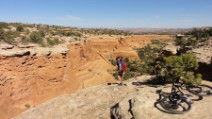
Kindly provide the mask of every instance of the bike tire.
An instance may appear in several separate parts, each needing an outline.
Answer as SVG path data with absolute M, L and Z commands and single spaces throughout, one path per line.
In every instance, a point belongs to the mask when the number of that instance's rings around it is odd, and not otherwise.
M 202 96 L 211 96 L 212 94 L 212 87 L 211 87 L 207 85 L 198 85 L 200 86 L 194 85 L 188 85 L 187 87 L 186 85 L 186 89 L 189 90 L 187 91 L 195 95 Z
M 159 103 L 164 110 L 162 111 L 170 114 L 182 114 L 189 111 L 191 109 L 191 105 L 188 101 L 184 100 L 181 100 L 181 103 L 177 104 L 177 106 L 179 106 L 175 109 L 171 108 L 172 106 L 172 105 L 169 100 L 168 98 L 165 98 L 160 101 L 158 101 L 158 105 Z M 183 109 L 181 110 L 177 110 L 178 107 L 179 108 L 179 107 Z M 182 102 L 185 106 L 186 104 L 186 107 L 182 106 Z M 156 104 L 157 106 L 157 103 Z

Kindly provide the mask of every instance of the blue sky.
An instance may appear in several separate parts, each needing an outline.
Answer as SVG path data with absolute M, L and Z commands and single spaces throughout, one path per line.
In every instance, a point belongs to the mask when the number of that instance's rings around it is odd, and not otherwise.
M 147 28 L 186 28 L 193 27 L 212 26 L 212 0 L 0 0 L 0 21 L 11 22 L 34 23 L 51 24 L 67 26 L 80 27 L 101 27 L 106 28 L 136 28 L 140 27 Z

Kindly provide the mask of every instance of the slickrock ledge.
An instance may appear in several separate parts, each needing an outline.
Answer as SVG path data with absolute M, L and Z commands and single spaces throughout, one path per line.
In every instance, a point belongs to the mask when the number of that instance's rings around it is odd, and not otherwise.
M 131 79 L 128 81 L 123 83 L 122 85 L 118 83 L 113 83 L 106 85 L 101 85 L 86 89 L 83 90 L 74 94 L 61 96 L 57 97 L 46 102 L 36 107 L 34 107 L 12 119 L 62 119 L 60 118 L 67 119 L 115 119 L 115 115 L 124 119 L 154 119 L 158 118 L 165 119 L 198 119 L 202 118 L 206 119 L 210 119 L 212 115 L 212 107 L 210 106 L 212 103 L 212 97 L 206 97 L 202 100 L 192 104 L 192 109 L 188 112 L 184 114 L 179 115 L 175 115 L 164 113 L 155 108 L 154 105 L 155 102 L 158 98 L 158 94 L 154 93 L 158 89 L 162 89 L 168 92 L 170 91 L 170 85 L 166 86 L 160 86 L 156 87 L 149 85 L 134 85 L 139 82 L 143 82 L 143 81 L 151 78 L 151 76 L 142 76 L 135 79 Z M 211 82 L 207 82 L 211 87 Z

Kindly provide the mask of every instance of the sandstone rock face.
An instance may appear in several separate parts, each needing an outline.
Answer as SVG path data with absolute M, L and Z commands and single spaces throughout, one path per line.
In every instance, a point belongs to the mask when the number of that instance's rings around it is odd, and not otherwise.
M 9 51 L 0 53 L 0 55 L 7 57 L 16 57 L 29 56 L 30 55 L 30 51 L 28 50 L 21 50 L 17 51 Z
M 36 44 L 31 44 L 33 43 L 25 45 L 21 44 L 17 44 L 19 45 L 16 47 L 21 48 L 31 48 L 38 47 L 38 45 Z
M 210 45 L 209 45 L 197 48 L 193 49 L 192 50 L 191 52 L 195 54 L 199 62 L 206 63 L 206 64 L 210 64 L 212 61 L 212 44 Z
M 56 54 L 62 54 L 64 55 L 68 53 L 69 49 L 67 48 L 35 48 L 31 49 L 25 48 L 27 49 L 21 49 L 5 50 L 0 50 L 0 56 L 5 57 L 15 57 L 30 56 L 48 56 Z
M 176 46 L 172 43 L 167 44 L 163 49 L 162 49 L 165 55 L 167 54 L 168 55 L 173 55 L 177 54 L 177 50 L 181 47 L 177 46 Z
M 5 50 L 12 49 L 15 47 L 13 45 L 5 44 L 1 44 L 0 46 L 0 50 L 1 49 Z
M 12 119 L 61 119 L 59 118 L 68 119 L 154 119 L 158 118 L 165 119 L 172 119 L 170 118 L 179 119 L 198 119 L 202 118 L 206 119 L 210 119 L 212 114 L 211 110 L 212 108 L 210 105 L 212 104 L 211 97 L 205 97 L 202 101 L 196 102 L 192 105 L 192 109 L 188 112 L 182 115 L 175 115 L 164 113 L 156 109 L 154 106 L 155 101 L 158 99 L 158 94 L 154 93 L 158 89 L 162 89 L 168 92 L 170 91 L 170 86 L 162 87 L 153 87 L 146 85 L 135 85 L 135 83 L 141 82 L 150 78 L 150 76 L 142 76 L 135 79 L 130 79 L 129 81 L 125 82 L 121 85 L 117 83 L 113 83 L 106 85 L 101 85 L 83 90 L 74 94 L 61 96 L 53 99 L 38 106 L 30 109 L 14 118 Z
M 113 71 L 116 67 L 112 66 L 108 59 L 110 56 L 114 59 L 117 55 L 128 56 L 131 58 L 138 58 L 136 51 L 133 51 L 133 47 L 129 45 L 134 43 L 142 46 L 143 41 L 148 43 L 155 36 L 137 36 L 135 37 L 125 37 L 123 41 L 116 37 L 111 37 L 100 39 L 91 39 L 83 44 L 75 45 L 70 44 L 66 46 L 66 44 L 61 46 L 49 48 L 35 47 L 31 48 L 25 47 L 19 48 L 15 47 L 15 48 L 6 50 L 0 49 L 0 115 L 0 119 L 9 119 L 31 107 L 36 106 L 48 100 L 61 95 L 70 94 L 83 89 L 91 87 L 97 85 L 116 82 L 116 81 L 109 71 Z M 22 50 L 24 54 L 25 51 L 30 52 L 30 54 L 19 56 L 15 55 L 17 51 L 21 54 Z M 11 52 L 14 55 L 7 56 L 6 55 Z M 167 35 L 166 37 L 170 39 Z
M 0 119 L 6 119 L 12 117 L 17 114 L 25 110 L 27 105 L 34 106 L 42 102 L 52 98 L 59 95 L 70 93 L 80 90 L 87 87 L 104 83 L 111 82 L 115 81 L 111 75 L 106 71 L 109 69 L 113 69 L 112 65 L 107 61 L 103 59 L 94 51 L 90 51 L 90 52 L 85 49 L 84 54 L 86 56 L 81 59 L 80 54 L 80 48 L 70 46 L 71 51 L 69 53 L 65 50 L 58 54 L 53 54 L 57 49 L 50 51 L 53 53 L 50 55 L 47 54 L 49 50 L 38 51 L 37 54 L 39 55 L 31 56 L 33 55 L 18 57 L 14 56 L 8 57 L 4 57 L 6 56 L 0 58 L 0 106 Z M 101 77 L 101 79 L 98 78 Z
M 145 35 L 139 36 L 140 35 L 136 36 L 118 37 L 101 37 L 103 38 L 90 37 L 86 43 L 88 45 L 93 48 L 97 50 L 106 57 L 109 58 L 114 58 L 117 56 L 128 57 L 132 59 L 137 59 L 138 57 L 137 52 L 133 49 L 140 48 L 146 46 L 146 45 L 151 43 L 151 40 L 157 39 L 160 40 L 165 40 L 163 41 L 171 40 L 171 38 L 170 36 L 154 35 Z

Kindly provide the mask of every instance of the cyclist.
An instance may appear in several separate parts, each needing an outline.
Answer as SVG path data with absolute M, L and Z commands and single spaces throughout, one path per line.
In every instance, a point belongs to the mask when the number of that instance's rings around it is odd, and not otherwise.
M 123 81 L 123 69 L 122 71 L 123 66 L 122 57 L 118 57 L 120 56 L 116 57 L 117 64 L 118 68 L 118 79 L 121 81 Z

